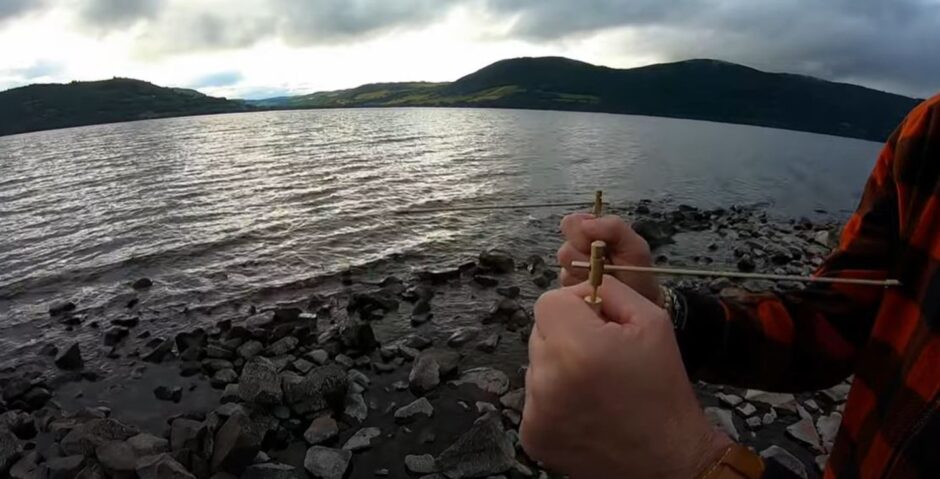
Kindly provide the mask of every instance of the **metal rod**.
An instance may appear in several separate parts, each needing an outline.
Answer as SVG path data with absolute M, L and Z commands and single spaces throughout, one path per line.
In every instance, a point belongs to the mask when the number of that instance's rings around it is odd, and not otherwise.
M 401 215 L 417 214 L 439 212 L 462 211 L 492 210 L 507 209 L 519 209 L 538 208 L 561 207 L 591 206 L 591 203 L 583 202 L 561 203 L 523 204 L 497 205 L 464 206 L 452 207 L 447 207 L 425 208 L 397 211 L 396 214 Z
M 606 242 L 597 240 L 591 243 L 591 260 L 589 264 L 590 268 L 589 280 L 592 287 L 591 295 L 584 299 L 598 312 L 600 307 L 601 301 L 598 295 L 598 289 L 601 285 L 603 280 L 606 251 Z
M 602 216 L 603 212 L 603 194 L 602 190 L 597 190 L 595 193 L 595 198 L 593 208 L 593 215 L 598 218 Z
M 890 287 L 901 285 L 900 281 L 893 279 L 879 280 L 848 278 L 840 278 L 805 276 L 734 272 L 715 271 L 675 268 L 605 265 L 604 271 L 619 271 L 687 276 L 718 277 L 753 279 L 762 279 L 774 281 L 788 281 L 814 283 L 848 284 Z M 582 261 L 573 261 L 570 267 L 587 269 L 591 269 L 591 263 Z

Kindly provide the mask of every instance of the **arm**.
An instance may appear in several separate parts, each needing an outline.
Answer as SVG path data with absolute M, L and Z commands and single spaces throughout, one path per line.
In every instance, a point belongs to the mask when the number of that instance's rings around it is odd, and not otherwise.
M 679 292 L 685 297 L 689 313 L 683 330 L 677 333 L 685 364 L 693 377 L 708 381 L 769 390 L 796 391 L 830 387 L 850 374 L 859 351 L 867 341 L 884 292 L 883 288 L 826 284 L 814 284 L 802 291 L 788 294 L 758 293 L 720 299 L 688 291 Z M 897 188 L 894 180 L 895 150 L 903 124 L 885 146 L 868 181 L 860 205 L 846 225 L 837 248 L 817 272 L 817 276 L 884 279 L 888 277 L 899 240 L 899 223 Z

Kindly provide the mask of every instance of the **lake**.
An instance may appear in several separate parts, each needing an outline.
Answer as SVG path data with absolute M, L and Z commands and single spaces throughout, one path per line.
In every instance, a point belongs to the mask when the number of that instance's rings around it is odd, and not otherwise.
M 557 247 L 558 235 L 546 234 L 545 221 L 557 219 L 558 211 L 447 213 L 405 217 L 395 213 L 422 206 L 591 200 L 597 188 L 615 205 L 646 198 L 667 203 L 712 207 L 760 203 L 776 214 L 844 216 L 854 207 L 881 145 L 877 143 L 775 129 L 670 119 L 588 113 L 471 109 L 355 109 L 251 113 L 131 122 L 0 137 L 0 350 L 0 365 L 7 364 L 25 346 L 63 336 L 89 337 L 91 333 L 50 327 L 48 303 L 71 299 L 91 316 L 105 318 L 126 314 L 126 302 L 139 295 L 143 315 L 227 303 L 308 284 L 351 266 L 394 263 L 392 270 L 403 271 L 464 260 L 485 247 L 501 244 L 544 252 Z M 136 295 L 128 285 L 139 277 L 153 278 L 154 288 Z M 166 329 L 181 320 L 168 317 Z

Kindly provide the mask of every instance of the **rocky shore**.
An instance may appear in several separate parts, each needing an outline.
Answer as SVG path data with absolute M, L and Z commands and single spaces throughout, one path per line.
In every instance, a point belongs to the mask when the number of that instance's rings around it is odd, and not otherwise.
M 312 289 L 303 300 L 287 304 L 250 304 L 206 327 L 189 328 L 171 337 L 152 337 L 146 321 L 132 314 L 101 324 L 81 314 L 80 305 L 65 302 L 49 306 L 57 327 L 97 330 L 98 346 L 75 343 L 37 345 L 35 353 L 47 368 L 0 371 L 0 474 L 15 478 L 324 478 L 502 478 L 557 477 L 526 457 L 519 444 L 518 430 L 524 399 L 525 342 L 532 323 L 531 307 L 538 294 L 556 284 L 557 271 L 550 256 L 513 254 L 495 248 L 452 268 L 429 270 L 365 281 L 353 270 L 338 276 L 345 289 L 325 295 Z M 665 210 L 645 201 L 616 213 L 633 218 L 637 230 L 653 245 L 657 263 L 805 275 L 819 265 L 836 240 L 835 224 L 773 219 L 754 207 L 705 211 L 686 206 Z M 745 390 L 700 383 L 696 387 L 709 418 L 737 440 L 779 460 L 805 478 L 817 475 L 838 430 L 848 385 L 794 395 Z M 682 283 L 727 296 L 743 289 L 793 289 L 801 285 L 721 280 Z M 390 335 L 382 324 L 409 322 L 411 333 Z M 442 330 L 437 318 L 462 316 L 464 326 Z M 145 291 L 153 282 L 143 277 L 130 286 Z

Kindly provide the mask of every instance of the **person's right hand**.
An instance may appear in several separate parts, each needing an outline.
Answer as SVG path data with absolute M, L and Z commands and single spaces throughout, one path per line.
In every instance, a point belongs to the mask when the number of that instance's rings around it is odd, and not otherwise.
M 575 213 L 564 217 L 561 223 L 561 231 L 566 240 L 557 253 L 557 259 L 562 267 L 559 280 L 562 286 L 570 286 L 586 281 L 588 274 L 588 269 L 570 268 L 571 261 L 590 261 L 590 246 L 593 241 L 601 240 L 606 242 L 608 258 L 615 265 L 643 266 L 647 267 L 652 265 L 651 251 L 647 242 L 619 217 L 612 215 L 608 215 L 597 218 L 588 213 Z M 663 299 L 658 280 L 655 275 L 647 273 L 616 272 L 612 275 L 638 292 L 656 305 L 662 307 Z

